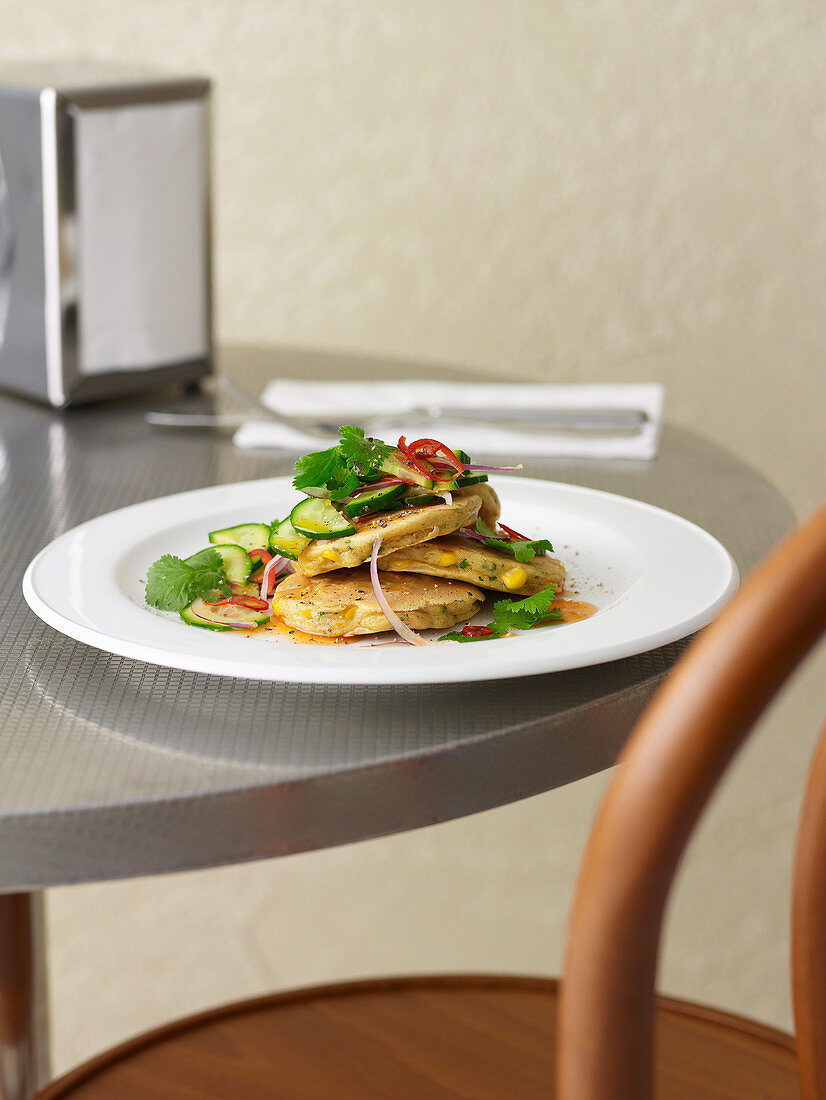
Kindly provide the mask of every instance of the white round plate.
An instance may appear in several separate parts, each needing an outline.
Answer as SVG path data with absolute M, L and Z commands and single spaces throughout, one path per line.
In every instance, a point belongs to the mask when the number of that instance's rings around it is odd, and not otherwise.
M 711 620 L 737 587 L 737 569 L 729 553 L 705 531 L 680 517 L 641 502 L 592 489 L 525 478 L 495 477 L 492 483 L 501 497 L 503 520 L 526 535 L 551 539 L 578 598 L 597 604 L 598 612 L 584 621 L 538 628 L 506 639 L 459 644 L 447 642 L 421 647 L 375 645 L 376 637 L 346 646 L 299 645 L 273 634 L 252 635 L 198 630 L 172 615 L 149 608 L 143 598 L 148 566 L 166 552 L 185 558 L 207 545 L 209 530 L 286 515 L 297 496 L 288 477 L 206 488 L 133 505 L 91 520 L 57 538 L 34 558 L 24 575 L 23 592 L 30 607 L 44 621 L 67 636 L 108 652 L 169 667 L 254 680 L 309 683 L 396 684 L 474 681 L 515 677 L 584 667 L 638 654 L 688 636 Z M 481 623 L 491 619 L 490 605 L 476 617 Z

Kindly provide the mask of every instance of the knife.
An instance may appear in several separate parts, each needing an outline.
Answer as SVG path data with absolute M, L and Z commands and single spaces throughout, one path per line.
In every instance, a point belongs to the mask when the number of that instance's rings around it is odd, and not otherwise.
M 536 433 L 606 435 L 636 435 L 650 420 L 648 413 L 640 409 L 597 408 L 511 409 L 473 409 L 453 407 L 415 407 L 401 411 L 364 417 L 357 413 L 340 415 L 334 419 L 293 415 L 283 418 L 273 410 L 266 415 L 243 413 L 212 413 L 148 412 L 145 417 L 148 423 L 158 426 L 183 427 L 236 427 L 248 420 L 270 420 L 286 423 L 295 430 L 326 431 L 332 436 L 337 436 L 339 424 L 354 420 L 372 431 L 382 425 L 389 426 L 424 420 L 436 422 L 440 420 Z

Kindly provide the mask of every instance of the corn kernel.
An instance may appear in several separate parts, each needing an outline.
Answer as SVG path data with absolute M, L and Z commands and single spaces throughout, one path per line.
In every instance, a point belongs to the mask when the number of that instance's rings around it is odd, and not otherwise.
M 355 605 L 351 605 L 353 606 L 348 607 L 344 613 L 344 619 L 348 621 L 352 620 L 356 613 L 357 609 Z
M 441 566 L 449 566 L 455 564 L 457 561 L 457 555 L 453 552 L 442 552 L 440 555 L 438 564 Z
M 279 614 L 281 611 L 281 605 L 279 600 L 273 599 L 272 606 L 272 614 Z
M 338 563 L 341 563 L 341 558 L 338 552 L 331 550 L 324 550 L 321 554 L 322 558 Z
M 503 582 L 508 590 L 517 590 L 525 585 L 527 578 L 527 572 L 522 566 L 518 566 L 507 571 L 503 577 Z
M 310 619 L 312 616 L 312 610 L 308 608 L 304 608 L 301 613 L 306 619 Z

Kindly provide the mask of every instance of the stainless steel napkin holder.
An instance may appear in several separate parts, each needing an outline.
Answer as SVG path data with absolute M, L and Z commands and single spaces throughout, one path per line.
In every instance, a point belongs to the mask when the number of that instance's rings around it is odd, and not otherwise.
M 189 383 L 209 372 L 212 349 L 209 154 L 209 81 L 201 78 L 171 78 L 95 63 L 56 64 L 0 68 L 0 386 L 58 407 L 112 397 L 168 383 Z

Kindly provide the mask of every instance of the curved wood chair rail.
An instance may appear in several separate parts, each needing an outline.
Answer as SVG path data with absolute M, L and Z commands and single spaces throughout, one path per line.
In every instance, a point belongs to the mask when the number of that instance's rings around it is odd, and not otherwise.
M 597 817 L 583 862 L 572 911 L 560 1009 L 558 1100 L 650 1100 L 653 1084 L 656 968 L 664 907 L 677 867 L 693 828 L 723 772 L 761 712 L 826 627 L 826 512 L 825 508 L 787 539 L 751 576 L 717 620 L 693 643 L 643 716 L 626 747 Z M 801 1088 L 804 1100 L 823 1097 L 826 1014 L 826 957 L 823 903 L 826 896 L 826 748 L 821 741 L 801 821 L 794 921 L 794 978 Z
M 489 975 L 392 978 L 345 983 L 272 995 L 206 1012 L 138 1037 L 82 1065 L 38 1094 L 38 1100 L 548 1100 L 552 1096 L 558 984 L 551 979 Z M 686 1100 L 707 1100 L 711 1096 L 745 1100 L 764 1095 L 776 1100 L 797 1099 L 793 1041 L 769 1028 L 715 1011 L 660 997 L 658 1079 L 663 1095 Z
M 573 908 L 562 996 L 551 979 L 470 975 L 385 979 L 282 993 L 205 1013 L 144 1035 L 81 1066 L 37 1095 L 43 1100 L 421 1100 L 650 1100 L 654 1080 L 661 1096 L 677 1100 L 824 1099 L 826 1025 L 826 732 L 817 752 L 801 819 L 796 872 L 793 957 L 799 1072 L 792 1037 L 739 1017 L 655 996 L 656 966 L 663 911 L 674 874 L 693 827 L 726 766 L 773 694 L 826 626 L 826 508 L 787 541 L 755 572 L 717 621 L 693 643 L 641 720 L 612 780 L 587 850 Z

